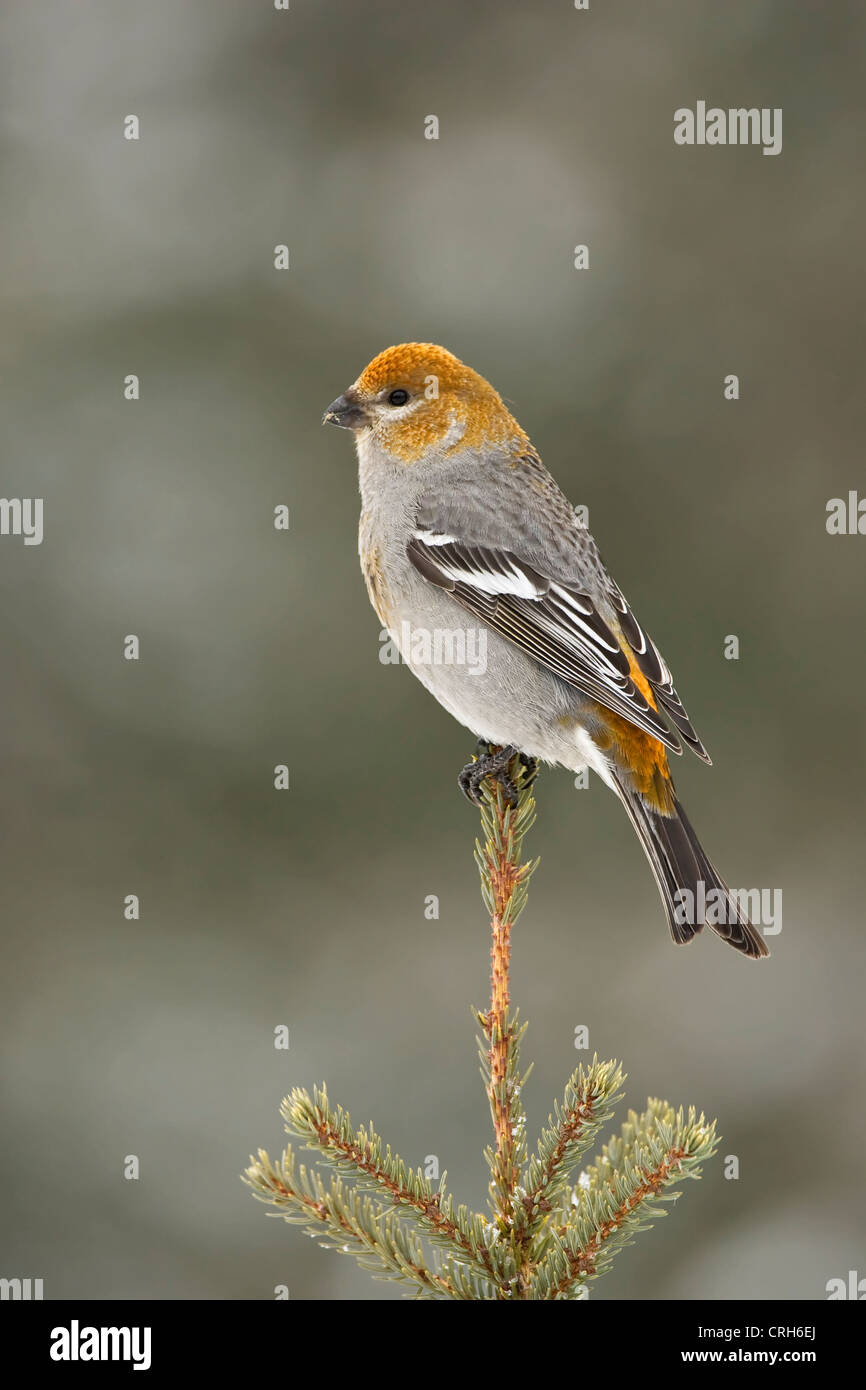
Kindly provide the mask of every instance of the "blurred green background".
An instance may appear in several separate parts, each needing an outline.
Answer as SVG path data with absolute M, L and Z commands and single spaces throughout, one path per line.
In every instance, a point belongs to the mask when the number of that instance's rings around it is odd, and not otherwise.
M 704 1180 L 597 1285 L 597 1298 L 823 1298 L 826 1280 L 863 1267 L 863 537 L 826 535 L 826 500 L 863 485 L 863 7 L 745 0 L 605 5 L 306 3 L 102 0 L 7 2 L 0 23 L 0 160 L 4 190 L 1 375 L 5 495 L 45 498 L 45 543 L 0 538 L 3 669 L 2 1275 L 44 1278 L 45 1297 L 258 1298 L 393 1298 L 399 1295 L 265 1214 L 237 1180 L 252 1148 L 282 1149 L 279 1101 L 291 1087 L 319 1081 L 414 1164 L 435 1153 L 461 1199 L 484 1203 L 488 1128 L 469 1007 L 487 999 L 488 938 L 471 851 L 478 820 L 455 786 L 473 742 L 401 667 L 385 666 L 356 558 L 357 485 L 350 437 L 319 426 L 322 410 L 381 348 L 408 338 L 442 342 L 496 383 L 573 502 L 584 504 L 608 565 L 665 654 L 716 766 L 678 764 L 678 789 L 711 854 L 732 884 L 783 889 L 784 926 L 766 966 L 752 966 L 708 934 L 687 951 L 672 948 L 650 873 L 623 813 L 599 782 L 577 792 L 568 773 L 544 771 L 530 847 L 543 860 L 514 947 L 514 986 L 536 1067 L 526 1097 L 535 1130 L 575 1064 L 574 1027 L 588 1024 L 591 1048 L 624 1061 L 631 1105 L 655 1093 L 717 1115 L 724 1141 Z M 784 108 L 784 149 L 675 147 L 672 112 L 697 102 Z M 291 767 L 291 791 L 273 790 L 274 764 Z M 141 921 L 123 920 L 126 894 L 141 895 Z M 141 401 L 123 400 L 126 374 L 141 376 Z M 142 640 L 138 664 L 121 656 L 126 633 Z M 125 1154 L 140 1156 L 141 1181 L 123 1180 Z M 278 503 L 292 508 L 288 535 L 271 525 Z M 740 375 L 741 400 L 723 399 L 723 376 Z M 289 244 L 291 270 L 273 270 L 275 244 Z M 572 269 L 575 244 L 590 245 L 590 270 Z M 138 143 L 121 138 L 128 113 L 142 122 Z M 740 1180 L 724 1180 L 723 1155 L 739 1156 Z M 439 115 L 439 142 L 422 138 L 426 115 Z M 723 659 L 726 635 L 740 637 L 740 661 Z M 273 1049 L 276 1025 L 290 1027 L 290 1051 Z M 426 895 L 440 895 L 439 921 L 424 918 Z

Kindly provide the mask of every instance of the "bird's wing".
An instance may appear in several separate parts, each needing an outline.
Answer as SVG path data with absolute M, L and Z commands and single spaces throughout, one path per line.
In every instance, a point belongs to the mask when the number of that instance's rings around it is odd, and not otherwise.
M 712 762 L 691 721 L 674 685 L 669 668 L 655 644 L 637 620 L 617 585 L 606 575 L 607 595 L 617 614 L 617 625 L 630 653 L 653 693 L 656 705 L 671 721 L 689 747 L 708 764 Z
M 595 577 L 604 584 L 612 616 L 605 618 L 591 596 L 573 583 L 559 581 L 504 546 L 472 543 L 431 525 L 429 506 L 421 506 L 421 520 L 407 544 L 408 559 L 425 580 L 449 592 L 456 601 L 564 681 L 660 741 L 674 753 L 683 751 L 677 733 L 669 729 L 668 718 L 687 744 L 706 761 L 710 760 L 673 686 L 670 672 L 654 644 L 638 623 L 618 588 L 600 566 Z

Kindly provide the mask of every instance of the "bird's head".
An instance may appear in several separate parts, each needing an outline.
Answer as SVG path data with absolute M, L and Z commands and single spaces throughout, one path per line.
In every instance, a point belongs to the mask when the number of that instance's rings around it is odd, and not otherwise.
M 353 430 L 359 438 L 368 433 L 394 460 L 412 465 L 432 453 L 453 452 L 490 445 L 520 450 L 529 446 L 528 439 L 506 408 L 497 392 L 486 380 L 444 348 L 427 343 L 409 343 L 388 348 L 371 361 L 354 383 L 327 408 L 322 421 Z

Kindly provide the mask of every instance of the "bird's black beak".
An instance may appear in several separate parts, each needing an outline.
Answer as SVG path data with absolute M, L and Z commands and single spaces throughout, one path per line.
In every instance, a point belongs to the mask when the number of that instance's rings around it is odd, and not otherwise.
M 370 423 L 369 417 L 365 408 L 355 396 L 351 387 L 349 390 L 332 402 L 327 408 L 323 416 L 322 423 L 331 423 L 339 427 L 355 430 L 363 428 Z

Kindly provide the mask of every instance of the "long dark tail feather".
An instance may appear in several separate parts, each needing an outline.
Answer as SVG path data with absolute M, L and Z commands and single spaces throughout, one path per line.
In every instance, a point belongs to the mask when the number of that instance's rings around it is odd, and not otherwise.
M 767 957 L 769 951 L 762 936 L 750 922 L 707 857 L 680 803 L 674 798 L 674 813 L 666 816 L 647 806 L 640 795 L 629 790 L 617 780 L 619 794 L 652 868 L 667 915 L 671 934 L 676 944 L 687 944 L 706 924 L 737 950 L 752 958 Z

